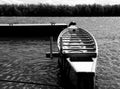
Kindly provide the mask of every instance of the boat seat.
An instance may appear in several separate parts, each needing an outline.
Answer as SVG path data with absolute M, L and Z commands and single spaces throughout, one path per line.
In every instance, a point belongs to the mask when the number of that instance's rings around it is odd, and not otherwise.
M 92 60 L 93 62 L 92 57 L 70 57 L 70 61 L 73 62 L 92 62 Z
M 76 53 L 78 52 L 74 53 L 70 52 L 72 53 L 65 53 L 64 55 L 67 57 L 75 58 L 75 59 L 72 60 L 76 60 L 76 58 L 89 58 L 93 58 L 97 57 L 97 53 L 95 52 L 83 53 L 78 53 L 80 52 Z

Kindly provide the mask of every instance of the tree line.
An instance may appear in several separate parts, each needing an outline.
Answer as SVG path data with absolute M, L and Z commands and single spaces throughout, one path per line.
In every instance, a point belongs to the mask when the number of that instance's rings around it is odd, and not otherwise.
M 27 5 L 0 5 L 0 16 L 120 16 L 120 5 L 103 5 L 105 6 L 95 4 L 91 5 L 77 5 L 73 6 L 65 5 L 57 5 L 41 4 L 37 5 L 29 4 Z

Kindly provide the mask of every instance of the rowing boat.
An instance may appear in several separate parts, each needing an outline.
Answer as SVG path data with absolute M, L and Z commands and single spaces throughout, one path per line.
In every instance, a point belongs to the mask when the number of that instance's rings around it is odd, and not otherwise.
M 59 35 L 57 40 L 57 44 L 59 52 L 61 55 L 61 57 L 59 59 L 59 64 L 65 67 L 62 67 L 62 71 L 63 69 L 66 75 L 75 87 L 75 89 L 94 89 L 94 81 L 96 69 L 97 60 L 98 52 L 98 48 L 97 43 L 93 35 L 89 32 L 83 29 L 76 26 L 77 25 L 72 25 L 62 31 Z
M 82 29 L 75 26 L 71 26 L 73 27 L 69 27 L 63 30 L 60 34 L 57 41 L 58 45 L 59 52 L 61 49 L 62 54 L 67 55 L 69 57 L 93 57 L 93 58 L 97 57 L 98 51 L 98 49 L 96 41 L 92 34 L 87 31 Z

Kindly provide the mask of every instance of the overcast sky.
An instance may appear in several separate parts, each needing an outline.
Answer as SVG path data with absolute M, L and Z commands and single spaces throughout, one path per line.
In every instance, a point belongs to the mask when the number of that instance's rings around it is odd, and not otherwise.
M 120 4 L 120 0 L 0 0 L 0 3 L 16 3 L 20 4 L 18 3 L 32 4 L 46 3 L 47 3 L 56 5 L 61 4 L 73 5 L 80 4 L 95 4 L 93 3 L 104 5 L 108 4 L 112 5 L 116 4 Z
M 23 1 L 27 3 L 37 3 L 41 2 L 44 3 L 57 4 L 67 4 L 71 5 L 80 4 L 94 4 L 95 3 L 104 5 L 105 4 L 120 4 L 120 0 L 20 0 L 18 1 Z

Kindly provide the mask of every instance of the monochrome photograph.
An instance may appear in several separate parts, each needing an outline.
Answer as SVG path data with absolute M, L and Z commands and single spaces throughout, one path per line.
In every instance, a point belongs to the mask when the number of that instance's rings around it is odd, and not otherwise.
M 105 1 L 101 0 L 97 1 L 91 0 L 45 0 L 1 0 L 0 3 L 0 89 L 120 89 L 120 43 L 120 10 L 120 2 L 117 0 L 107 0 Z

